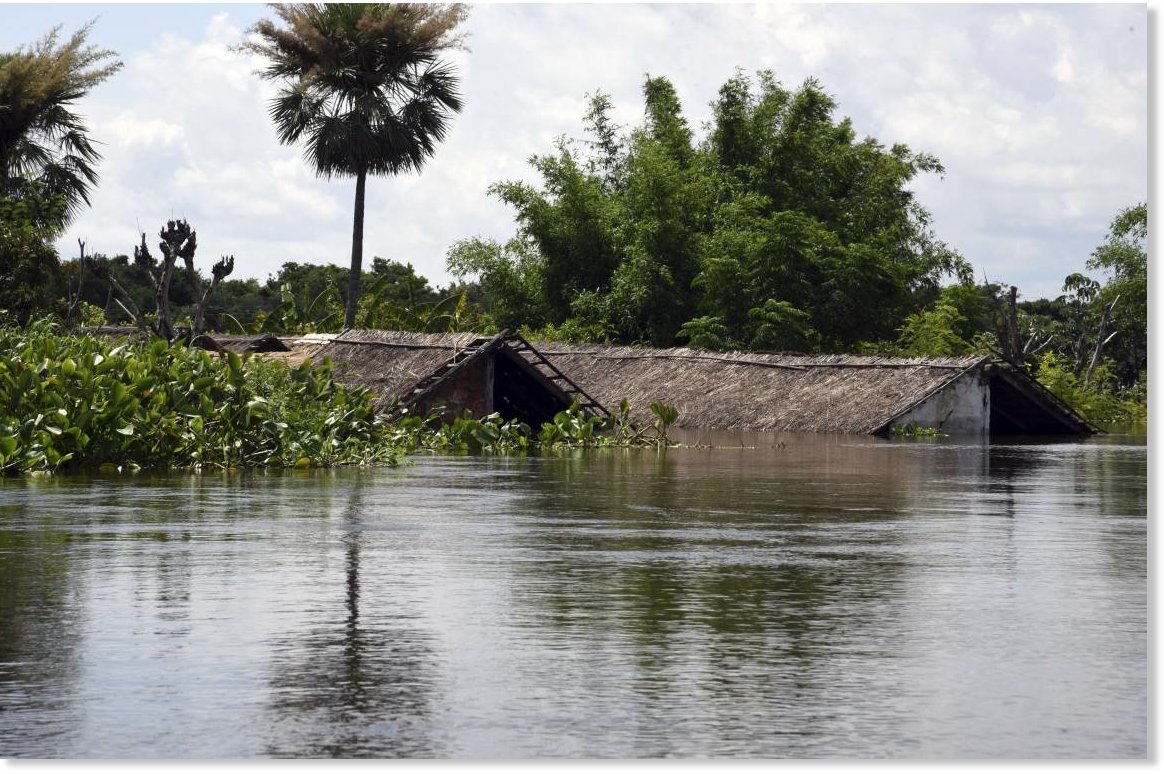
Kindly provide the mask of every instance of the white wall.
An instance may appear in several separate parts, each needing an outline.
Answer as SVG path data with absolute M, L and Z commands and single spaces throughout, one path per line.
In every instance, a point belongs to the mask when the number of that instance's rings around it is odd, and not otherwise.
M 988 381 L 982 369 L 977 369 L 964 375 L 912 410 L 894 421 L 890 428 L 906 425 L 912 421 L 923 427 L 937 427 L 943 434 L 985 436 L 989 434 L 990 394 Z

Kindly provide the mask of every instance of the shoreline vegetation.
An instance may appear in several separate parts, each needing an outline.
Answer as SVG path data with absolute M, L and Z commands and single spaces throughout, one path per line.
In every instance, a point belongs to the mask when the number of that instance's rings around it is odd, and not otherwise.
M 678 414 L 663 404 L 652 405 L 655 424 L 644 428 L 631 425 L 626 402 L 612 419 L 586 416 L 574 406 L 537 429 L 493 415 L 477 418 L 465 415 L 445 425 L 433 417 L 376 415 L 369 390 L 348 388 L 333 381 L 330 363 L 290 366 L 283 362 L 230 352 L 216 353 L 158 339 L 123 343 L 62 331 L 59 324 L 44 318 L 24 327 L 0 325 L 0 403 L 0 474 L 68 472 L 84 470 L 318 468 L 345 465 L 400 465 L 409 454 L 482 452 L 525 453 L 558 449 L 670 445 L 666 432 Z
M 222 470 L 268 468 L 314 469 L 348 465 L 397 466 L 411 455 L 481 453 L 521 454 L 555 452 L 562 449 L 649 447 L 664 448 L 673 445 L 666 432 L 679 418 L 674 408 L 661 403 L 652 404 L 653 425 L 637 426 L 630 422 L 630 407 L 625 400 L 610 418 L 587 416 L 575 406 L 536 429 L 496 414 L 478 418 L 467 413 L 449 423 L 404 412 L 375 413 L 372 392 L 335 383 L 330 362 L 293 366 L 251 354 L 217 353 L 159 339 L 122 342 L 64 330 L 61 324 L 45 317 L 26 326 L 0 325 L 0 434 L 0 475 L 106 470 Z M 1125 398 L 1104 390 L 1104 372 L 1086 388 L 1051 358 L 1042 370 L 1052 374 L 1046 385 L 1090 418 L 1118 428 L 1142 427 L 1146 417 L 1145 399 Z M 931 428 L 913 427 L 894 434 L 895 438 L 932 438 L 941 434 Z

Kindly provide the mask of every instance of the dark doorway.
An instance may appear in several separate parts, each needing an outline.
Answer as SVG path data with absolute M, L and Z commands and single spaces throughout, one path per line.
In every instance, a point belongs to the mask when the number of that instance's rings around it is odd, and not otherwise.
M 503 347 L 498 349 L 494 358 L 493 391 L 494 410 L 507 420 L 512 419 L 523 422 L 536 432 L 544 422 L 551 422 L 557 412 L 567 409 L 570 404 L 554 390 L 548 382 L 530 373 L 530 366 L 515 361 L 508 348 Z
M 1020 377 L 1000 368 L 994 368 L 990 376 L 990 435 L 996 436 L 1086 435 L 1094 433 L 1093 429 L 1067 409 L 1061 406 L 1055 398 L 1037 385 L 1027 383 Z

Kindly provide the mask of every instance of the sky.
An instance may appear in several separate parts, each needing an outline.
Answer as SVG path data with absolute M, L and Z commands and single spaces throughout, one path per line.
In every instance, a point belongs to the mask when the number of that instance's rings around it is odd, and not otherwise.
M 1056 297 L 1067 274 L 1082 270 L 1119 210 L 1147 199 L 1149 183 L 1148 4 L 932 4 L 906 5 L 824 4 L 477 4 L 466 23 L 469 50 L 449 55 L 462 79 L 465 108 L 422 173 L 368 181 L 364 265 L 377 256 L 410 263 L 436 286 L 449 283 L 445 257 L 453 243 L 474 236 L 505 240 L 516 234 L 513 211 L 486 192 L 491 183 L 510 179 L 538 183 L 528 157 L 552 152 L 556 136 L 580 136 L 588 93 L 611 94 L 617 122 L 631 128 L 642 120 L 643 77 L 664 75 L 674 83 L 691 126 L 703 127 L 720 86 L 736 72 L 769 69 L 790 89 L 813 76 L 838 102 L 836 117 L 849 116 L 858 135 L 936 155 L 946 172 L 915 179 L 912 188 L 931 216 L 936 235 L 972 263 L 978 278 L 1018 285 L 1023 298 Z M 349 264 L 354 180 L 314 178 L 298 147 L 280 145 L 266 111 L 276 86 L 256 77 L 263 60 L 234 50 L 250 26 L 271 13 L 264 5 L 78 4 L 0 4 L 0 52 L 28 45 L 59 24 L 66 35 L 96 18 L 89 42 L 115 50 L 126 66 L 77 104 L 103 154 L 92 202 L 57 244 L 62 258 L 76 257 L 80 238 L 89 253 L 130 254 L 144 231 L 152 243 L 168 218 L 185 218 L 198 232 L 197 264 L 205 272 L 224 253 L 236 256 L 235 277 L 268 278 L 286 261 Z

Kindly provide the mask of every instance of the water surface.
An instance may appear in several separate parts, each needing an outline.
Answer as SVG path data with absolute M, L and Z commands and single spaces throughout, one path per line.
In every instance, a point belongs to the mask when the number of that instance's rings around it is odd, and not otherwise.
M 874 758 L 1144 758 L 1147 754 L 1147 448 L 1142 439 L 1109 437 L 1083 443 L 984 445 L 811 436 L 689 438 L 757 447 L 598 452 L 545 458 L 424 458 L 399 469 L 219 475 L 61 477 L 0 480 L 0 757 L 143 758 L 394 756 L 468 758 L 698 756 Z

